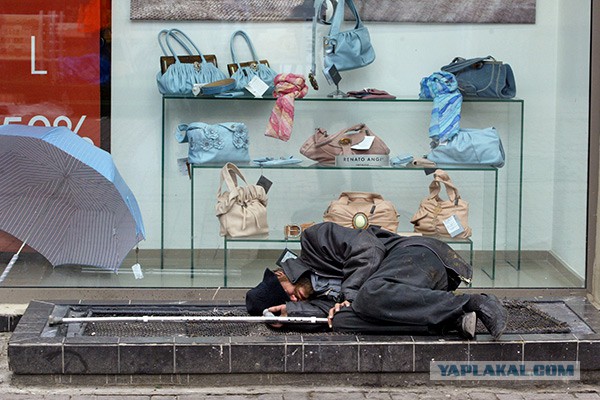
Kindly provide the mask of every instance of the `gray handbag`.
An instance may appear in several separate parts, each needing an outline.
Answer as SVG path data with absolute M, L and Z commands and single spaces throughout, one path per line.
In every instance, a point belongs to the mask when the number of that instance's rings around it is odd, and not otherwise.
M 511 66 L 496 60 L 491 56 L 486 57 L 466 59 L 459 57 L 455 58 L 451 63 L 441 68 L 442 71 L 450 72 L 456 76 L 460 92 L 466 97 L 495 98 L 513 98 L 516 94 L 516 84 L 513 72 Z

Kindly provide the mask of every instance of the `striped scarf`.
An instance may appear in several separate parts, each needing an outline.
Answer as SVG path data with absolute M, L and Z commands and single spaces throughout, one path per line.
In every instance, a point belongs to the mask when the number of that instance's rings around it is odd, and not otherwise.
M 453 74 L 441 71 L 434 73 L 428 77 L 421 79 L 421 85 L 420 98 L 433 98 L 433 106 L 429 130 L 429 137 L 439 142 L 443 142 L 448 140 L 458 133 L 460 126 L 462 99 L 462 94 L 459 92 L 457 80 Z
M 305 83 L 305 79 L 302 75 L 290 74 L 279 74 L 274 78 L 275 89 L 273 94 L 277 99 L 269 120 L 265 135 L 279 139 L 287 142 L 291 136 L 294 118 L 294 102 L 295 98 L 302 98 L 308 93 L 308 87 Z

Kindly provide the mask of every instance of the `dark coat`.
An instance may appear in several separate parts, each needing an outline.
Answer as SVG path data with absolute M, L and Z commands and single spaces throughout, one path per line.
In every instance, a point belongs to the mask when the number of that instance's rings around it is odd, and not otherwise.
M 341 299 L 318 298 L 302 302 L 287 302 L 287 315 L 296 316 L 321 315 L 329 310 L 335 302 L 346 300 L 353 302 L 358 292 L 367 279 L 376 272 L 391 249 L 418 246 L 426 247 L 437 256 L 448 272 L 448 290 L 456 290 L 461 280 L 469 282 L 472 277 L 472 267 L 444 242 L 431 237 L 415 236 L 404 237 L 382 229 L 376 226 L 372 226 L 365 230 L 346 228 L 331 222 L 324 222 L 311 227 L 302 232 L 301 243 L 302 250 L 299 259 L 288 260 L 282 265 L 287 277 L 294 283 L 304 272 L 311 271 L 318 275 L 342 279 Z

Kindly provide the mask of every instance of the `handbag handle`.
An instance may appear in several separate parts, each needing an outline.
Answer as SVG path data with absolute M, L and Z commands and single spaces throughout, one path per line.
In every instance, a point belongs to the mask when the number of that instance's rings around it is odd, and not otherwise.
M 344 10 L 346 4 L 354 16 L 356 21 L 355 30 L 363 26 L 363 24 L 353 1 L 354 0 L 339 0 L 336 6 L 332 20 L 331 24 L 331 28 L 329 34 L 331 36 L 338 34 L 341 28 L 342 23 L 344 18 Z
M 201 58 L 203 63 L 207 62 L 203 55 L 199 49 L 196 45 L 187 35 L 177 28 L 174 28 L 167 31 L 165 35 L 165 43 L 173 56 L 174 56 L 177 63 L 181 63 L 178 56 L 173 49 L 169 40 L 171 38 L 175 39 L 181 46 L 181 47 L 185 49 L 189 55 L 193 55 L 198 54 Z M 159 33 L 159 44 L 164 53 L 167 54 L 160 40 L 161 34 L 164 30 Z M 196 52 L 195 54 L 191 51 L 192 47 Z M 190 45 L 191 47 L 187 46 Z
M 247 33 L 242 30 L 238 30 L 232 34 L 230 41 L 230 47 L 231 55 L 233 62 L 238 65 L 238 68 L 241 68 L 239 61 L 237 59 L 234 48 L 234 42 L 236 36 L 240 36 L 245 39 L 246 42 L 251 53 L 252 59 L 254 61 L 258 64 L 259 63 L 259 59 L 256 53 L 253 45 Z
M 434 179 L 429 186 L 430 195 L 429 198 L 439 197 L 441 187 L 440 183 L 444 184 L 448 198 L 452 202 L 456 205 L 461 198 L 457 187 L 453 183 L 449 176 L 445 171 L 439 169 L 434 172 Z
M 496 61 L 495 58 L 491 56 L 470 59 L 466 59 L 459 57 L 454 58 L 451 63 L 441 68 L 442 70 L 447 72 L 454 73 L 459 72 L 467 68 L 477 64 L 482 63 L 486 61 Z
M 220 196 L 222 193 L 222 186 L 223 182 L 225 182 L 230 192 L 230 198 L 237 194 L 238 183 L 237 180 L 237 175 L 247 185 L 248 185 L 246 180 L 243 174 L 235 164 L 228 162 L 224 166 L 221 170 L 220 185 L 216 196 Z
M 322 140 L 317 140 L 316 147 L 320 147 L 329 144 L 334 141 L 340 136 L 354 131 L 361 133 L 364 133 L 365 136 L 372 136 L 371 132 L 366 126 L 366 124 L 362 123 L 353 126 L 349 128 L 343 130 L 331 136 L 326 136 L 326 131 L 318 127 L 317 132 L 325 133 Z M 345 145 L 352 145 L 351 141 Z M 346 144 L 340 143 L 339 143 L 342 147 Z M 316 137 L 319 138 L 319 136 Z
M 380 193 L 366 192 L 342 192 L 340 195 L 340 200 L 343 200 L 348 204 L 353 201 L 358 200 L 364 200 L 375 204 L 379 203 L 384 200 Z

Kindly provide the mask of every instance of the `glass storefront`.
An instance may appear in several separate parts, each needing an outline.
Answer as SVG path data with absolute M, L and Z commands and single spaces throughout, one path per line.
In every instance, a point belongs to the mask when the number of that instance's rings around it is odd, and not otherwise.
M 146 239 L 128 253 L 117 273 L 93 266 L 65 265 L 53 267 L 43 256 L 27 248 L 1 285 L 5 287 L 161 288 L 249 287 L 260 281 L 265 266 L 273 266 L 284 248 L 299 250 L 298 238 L 284 236 L 285 225 L 322 221 L 325 209 L 345 191 L 377 192 L 397 207 L 400 233 L 413 233 L 411 220 L 429 191 L 432 175 L 429 166 L 323 167 L 299 153 L 302 145 L 319 127 L 333 133 L 364 122 L 390 149 L 390 157 L 410 155 L 417 159 L 428 153 L 431 142 L 428 134 L 434 102 L 419 98 L 420 82 L 457 57 L 469 58 L 490 56 L 511 66 L 516 80 L 516 97 L 508 99 L 462 99 L 460 128 L 495 128 L 504 145 L 505 161 L 503 167 L 451 165 L 444 168 L 469 206 L 470 239 L 447 239 L 451 246 L 474 265 L 474 288 L 586 288 L 588 203 L 588 176 L 598 172 L 588 170 L 591 0 L 551 0 L 523 2 L 536 10 L 533 19 L 522 18 L 528 10 L 513 10 L 511 21 L 383 21 L 381 14 L 365 21 L 377 59 L 367 67 L 340 72 L 339 90 L 346 92 L 375 87 L 394 95 L 395 99 L 363 99 L 327 97 L 334 90 L 317 67 L 318 91 L 310 87 L 306 96 L 294 102 L 293 127 L 288 141 L 264 135 L 275 101 L 268 93 L 263 98 L 162 95 L 156 87 L 162 52 L 157 38 L 161 30 L 177 28 L 186 33 L 205 55 L 216 55 L 219 69 L 227 75 L 227 64 L 231 64 L 230 37 L 238 29 L 248 33 L 260 59 L 266 59 L 275 72 L 308 75 L 312 65 L 313 24 L 301 16 L 269 21 L 218 20 L 169 12 L 168 2 L 89 1 L 27 2 L 0 0 L 5 7 L 0 15 L 1 82 L 0 115 L 3 124 L 66 126 L 110 152 L 123 178 L 137 199 L 144 221 Z M 250 160 L 264 157 L 301 159 L 301 163 L 260 167 L 254 162 L 238 165 L 250 185 L 263 176 L 273 183 L 268 193 L 268 235 L 239 238 L 222 237 L 215 207 L 221 182 L 221 166 L 185 164 L 189 145 L 175 140 L 176 126 L 193 122 L 218 123 L 242 122 L 248 127 Z M 5 266 L 22 242 L 6 234 L 0 242 L 1 261 Z M 317 66 L 323 65 L 320 39 L 330 28 L 317 24 Z M 252 19 L 252 10 L 238 1 L 228 12 Z M 475 6 L 467 15 L 482 18 L 494 9 L 494 5 Z M 235 43 L 241 60 L 251 57 L 240 41 Z M 367 15 L 368 2 L 357 2 L 361 14 Z M 310 1 L 305 1 L 293 11 L 302 14 Z M 186 0 L 179 0 L 171 8 L 185 7 Z M 9 211 L 0 210 L 0 224 Z

